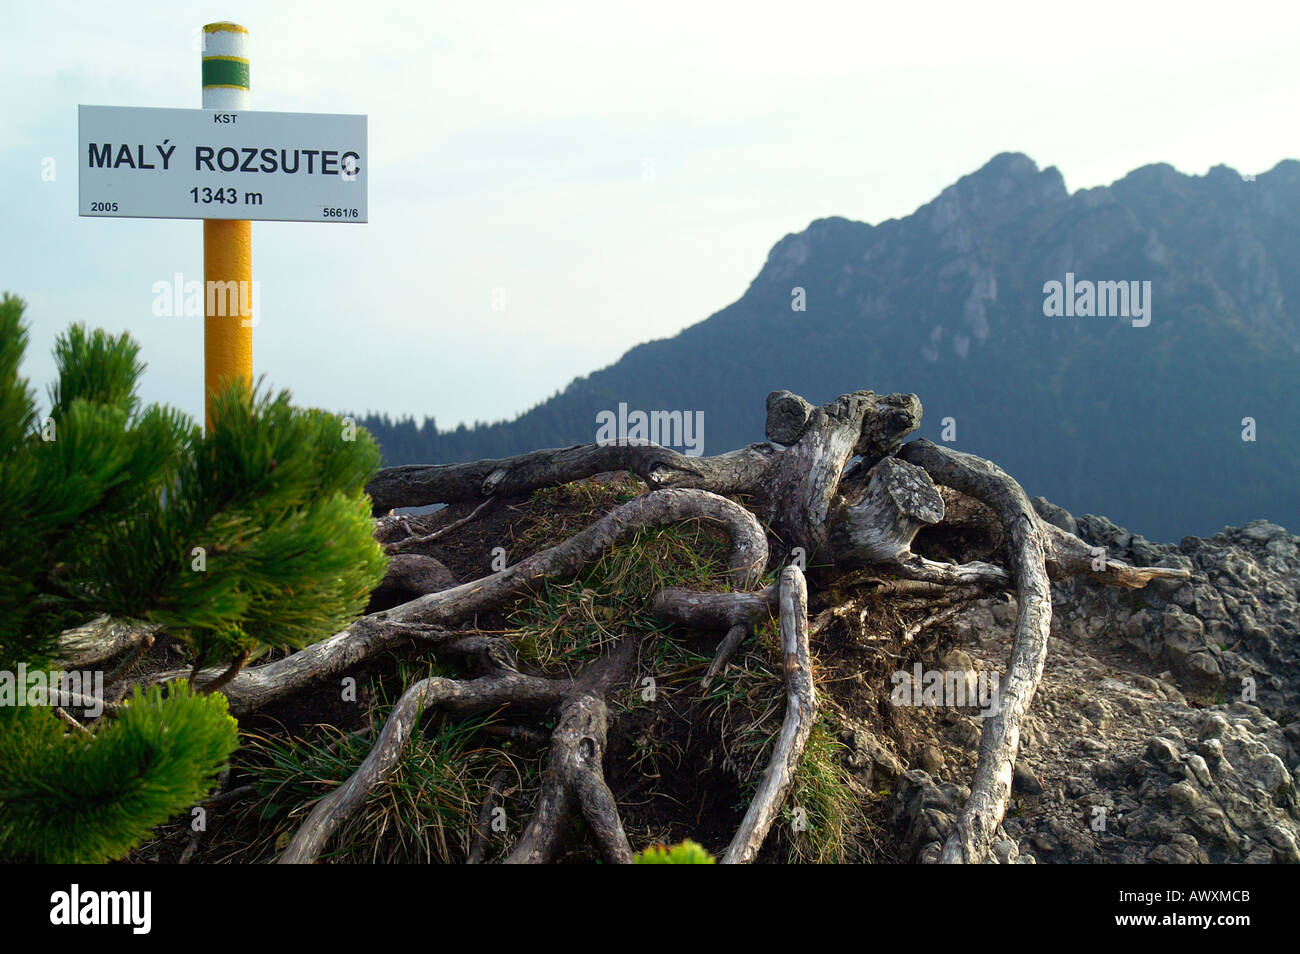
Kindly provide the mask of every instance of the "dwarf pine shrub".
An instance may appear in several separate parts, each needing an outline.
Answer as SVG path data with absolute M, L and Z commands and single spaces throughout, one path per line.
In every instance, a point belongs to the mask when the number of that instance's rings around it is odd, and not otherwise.
M 131 338 L 73 325 L 56 343 L 57 380 L 49 390 L 49 414 L 38 418 L 35 394 L 18 369 L 28 341 L 20 298 L 0 296 L 0 675 L 52 667 L 61 631 L 101 614 L 154 622 L 191 649 L 194 663 L 223 665 L 270 648 L 295 649 L 334 633 L 360 614 L 387 564 L 374 538 L 365 484 L 380 465 L 379 450 L 368 433 L 329 413 L 293 407 L 288 392 L 271 395 L 233 384 L 213 401 L 213 429 L 206 434 L 183 413 L 159 405 L 142 406 L 136 388 L 144 366 Z M 238 742 L 223 696 L 196 694 L 183 685 L 134 692 L 122 707 L 80 730 L 59 719 L 51 699 L 28 705 L 0 703 L 0 859 L 49 861 L 103 861 L 123 855 L 157 825 L 195 804 L 206 793 Z

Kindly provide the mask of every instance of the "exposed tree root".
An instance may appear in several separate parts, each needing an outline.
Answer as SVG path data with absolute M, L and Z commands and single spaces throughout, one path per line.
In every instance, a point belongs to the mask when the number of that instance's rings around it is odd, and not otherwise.
M 512 496 L 612 471 L 629 470 L 652 488 L 685 487 L 721 494 L 754 494 L 757 510 L 786 544 L 812 551 L 821 541 L 845 465 L 856 455 L 872 464 L 899 448 L 904 437 L 919 426 L 922 406 L 914 394 L 879 396 L 869 391 L 858 391 L 813 409 L 797 428 L 770 398 L 768 433 L 783 438 L 714 457 L 690 457 L 650 444 L 580 445 L 563 449 L 539 451 L 511 458 L 462 464 L 386 468 L 368 486 L 377 516 L 397 507 L 475 500 L 491 495 Z
M 759 479 L 779 448 L 756 444 L 731 454 L 710 458 L 690 457 L 656 445 L 587 445 L 538 451 L 506 459 L 443 465 L 405 465 L 383 469 L 367 487 L 376 516 L 396 508 L 481 500 L 487 496 L 511 497 L 609 472 L 627 470 L 639 476 L 651 489 L 684 486 L 725 494 L 735 493 Z
M 721 526 L 731 536 L 730 577 L 737 585 L 748 586 L 757 579 L 767 561 L 767 542 L 762 527 L 751 513 L 732 501 L 708 492 L 683 488 L 651 492 L 625 503 L 564 542 L 487 577 L 426 596 L 394 608 L 362 618 L 345 631 L 274 662 L 242 670 L 224 689 L 233 713 L 239 714 L 257 709 L 320 678 L 341 674 L 378 652 L 398 644 L 410 634 L 410 629 L 390 624 L 421 624 L 432 627 L 454 624 L 526 593 L 546 578 L 570 578 L 624 536 L 641 528 L 696 518 Z M 170 681 L 189 674 L 173 670 L 154 677 L 155 682 Z M 427 641 L 435 643 L 447 634 L 432 628 Z M 220 674 L 208 671 L 212 679 Z
M 717 675 L 725 669 L 743 641 L 751 632 L 751 627 L 745 623 L 738 623 L 729 628 L 724 638 L 718 645 L 714 657 L 701 682 L 701 688 L 707 689 Z
M 785 718 L 767 769 L 743 820 L 723 858 L 723 863 L 749 863 L 755 859 L 786 795 L 792 786 L 795 772 L 816 718 L 817 706 L 808 636 L 807 593 L 803 575 L 797 566 L 787 566 L 782 572 L 780 583 L 780 619 L 787 704 Z
M 1045 535 L 1030 502 L 1018 484 L 996 466 L 982 459 L 939 447 L 922 439 L 905 446 L 899 454 L 926 469 L 935 480 L 985 502 L 1000 516 L 1008 558 L 1017 585 L 1018 614 L 1006 679 L 1001 684 L 998 712 L 985 721 L 971 794 L 943 847 L 940 860 L 945 863 L 983 861 L 1005 813 L 1011 792 L 1012 774 L 1019 747 L 1020 726 L 1041 676 L 1046 656 L 1052 609 L 1049 582 L 1046 570 Z
M 632 854 L 613 796 L 604 780 L 603 767 L 607 726 L 607 709 L 602 697 L 590 692 L 578 691 L 565 697 L 561 706 L 537 808 L 517 843 L 505 860 L 509 864 L 550 862 L 559 845 L 569 816 L 575 805 L 579 808 L 603 857 L 608 863 L 630 863 Z
M 902 447 L 901 458 L 924 467 L 935 480 L 990 505 L 1001 519 L 1008 559 L 1017 584 L 1018 614 L 1006 679 L 1001 685 L 998 713 L 985 721 L 971 794 L 941 852 L 942 863 L 983 861 L 1006 811 L 1019 742 L 1020 726 L 1041 676 L 1046 656 L 1051 617 L 1049 561 L 1064 575 L 1087 573 L 1100 581 L 1126 587 L 1143 586 L 1152 578 L 1187 578 L 1187 571 L 1164 568 L 1134 568 L 1109 560 L 1104 570 L 1093 570 L 1091 549 L 1074 535 L 1041 521 L 1020 486 L 996 465 L 977 457 L 940 447 L 922 438 Z
M 396 766 L 410 736 L 424 710 L 432 706 L 457 715 L 470 715 L 499 708 L 507 704 L 537 709 L 546 708 L 562 698 L 564 687 L 555 681 L 504 670 L 496 670 L 469 682 L 433 676 L 417 682 L 405 692 L 394 708 L 375 745 L 355 773 L 344 783 L 319 802 L 280 858 L 280 863 L 310 863 L 317 859 L 334 830 L 358 809 L 372 788 L 388 777 Z
M 652 602 L 652 611 L 665 621 L 702 628 L 725 628 L 726 634 L 716 648 L 715 656 L 701 681 L 701 687 L 707 689 L 723 670 L 758 621 L 777 613 L 779 590 L 774 584 L 756 592 L 706 593 L 676 588 L 666 588 L 657 593 Z
M 830 518 L 830 537 L 833 560 L 837 567 L 851 568 L 855 566 L 880 564 L 903 559 L 909 555 L 912 541 L 922 527 L 939 523 L 944 515 L 944 504 L 941 496 L 925 471 L 893 457 L 884 457 L 870 472 L 864 487 L 848 491 Z
M 1071 576 L 1086 575 L 1103 584 L 1132 589 L 1143 588 L 1153 579 L 1172 579 L 1185 580 L 1190 578 L 1190 572 L 1184 568 L 1154 567 L 1133 567 L 1121 561 L 1110 559 L 1074 535 L 1045 521 L 1039 520 L 1040 527 L 1046 533 L 1047 569 L 1050 578 L 1059 579 Z
M 905 644 L 911 642 L 925 630 L 939 623 L 947 621 L 967 608 L 972 600 L 967 600 L 952 603 L 918 621 L 912 623 L 903 629 L 900 641 Z
M 628 636 L 573 678 L 547 678 L 518 672 L 512 646 L 505 638 L 457 633 L 458 625 L 534 591 L 543 581 L 570 579 L 634 530 L 698 519 L 725 529 L 730 539 L 728 579 L 736 591 L 716 594 L 669 587 L 653 595 L 651 610 L 659 619 L 722 636 L 702 682 L 707 687 L 758 623 L 779 615 L 787 702 L 785 719 L 757 792 L 722 861 L 754 861 L 791 786 L 818 709 L 808 641 L 846 614 L 865 617 L 876 596 L 893 595 L 926 612 L 900 635 L 905 642 L 989 592 L 1015 587 L 1020 606 L 997 713 L 985 721 L 971 795 L 941 851 L 942 862 L 983 861 L 1007 807 L 1021 726 L 1042 673 L 1051 618 L 1049 579 L 1083 574 L 1110 585 L 1139 588 L 1153 579 L 1187 579 L 1187 570 L 1160 567 L 1131 567 L 1100 554 L 1077 537 L 1040 520 L 1017 482 L 988 461 L 919 440 L 901 443 L 921 422 L 917 397 L 856 391 L 819 408 L 783 390 L 768 397 L 766 442 L 712 458 L 687 457 L 654 445 L 583 445 L 467 464 L 387 468 L 369 486 L 377 515 L 396 507 L 475 501 L 472 513 L 431 534 L 412 537 L 403 517 L 383 517 L 377 532 L 389 553 L 437 540 L 480 516 L 493 502 L 610 471 L 631 470 L 650 488 L 569 538 L 493 574 L 362 618 L 339 634 L 272 663 L 202 673 L 209 689 L 221 684 L 235 715 L 246 714 L 324 678 L 338 677 L 380 651 L 413 639 L 425 652 L 470 656 L 482 671 L 474 679 L 427 678 L 412 685 L 396 704 L 369 754 L 349 779 L 316 804 L 280 859 L 283 864 L 315 861 L 338 829 L 394 770 L 423 712 L 432 707 L 457 717 L 502 709 L 525 714 L 551 713 L 556 721 L 550 736 L 526 725 L 492 726 L 495 733 L 550 748 L 534 813 L 504 859 L 509 863 L 551 861 L 578 812 L 602 857 L 611 864 L 631 861 L 632 849 L 603 770 L 610 690 L 628 677 L 638 652 L 638 639 Z M 911 551 L 918 531 L 942 522 L 968 532 L 991 517 L 963 494 L 990 507 L 1000 524 L 1007 565 L 936 562 Z M 142 631 L 98 621 L 88 631 L 66 634 L 61 649 L 71 659 L 105 659 L 142 639 Z M 835 588 L 872 587 L 808 621 L 804 559 Z M 504 783 L 494 779 L 479 816 L 468 857 L 475 864 L 487 855 L 488 824 Z M 774 585 L 757 588 L 770 563 L 786 563 Z M 951 521 L 936 483 L 954 489 Z M 167 682 L 188 675 L 174 670 L 152 678 Z M 769 562 L 769 533 L 776 548 Z
M 105 699 L 101 700 L 55 686 L 49 686 L 46 691 L 51 704 L 65 709 L 69 708 L 94 712 L 102 710 L 102 714 L 106 716 L 113 716 L 121 709 L 122 704 Z
M 726 593 L 700 592 L 673 587 L 665 588 L 654 595 L 651 608 L 655 614 L 667 621 L 686 625 L 710 628 L 727 628 L 744 623 L 753 624 L 774 614 L 778 610 L 779 590 L 775 584 L 754 592 L 730 592 Z
M 55 706 L 53 710 L 56 717 L 73 729 L 84 735 L 89 736 L 92 734 L 85 726 L 69 714 L 60 706 Z
M 917 555 L 911 555 L 905 558 L 886 563 L 877 568 L 891 572 L 907 580 L 944 586 L 960 586 L 983 585 L 1008 586 L 1013 581 L 1007 571 L 995 565 L 974 561 L 963 564 L 947 564 L 933 561 Z
M 408 689 L 393 710 L 377 742 L 358 770 L 341 786 L 319 801 L 284 853 L 280 863 L 309 863 L 317 859 L 333 832 L 359 808 L 371 790 L 392 773 L 425 707 L 431 705 L 461 716 L 508 706 L 527 709 L 554 708 L 558 716 L 537 805 L 521 836 L 505 859 L 505 863 L 545 863 L 553 858 L 574 808 L 580 811 L 603 858 L 610 863 L 629 863 L 633 855 L 615 801 L 603 777 L 607 727 L 606 694 L 624 677 L 635 654 L 635 641 L 626 640 L 612 653 L 594 663 L 575 679 L 550 679 L 519 674 L 510 659 L 492 648 L 501 640 L 463 641 L 447 649 L 478 654 L 490 671 L 469 682 L 436 677 L 423 680 Z M 788 701 L 786 718 L 758 792 L 724 859 L 724 863 L 748 863 L 756 856 L 787 793 L 817 712 L 808 640 L 807 597 L 802 572 L 793 566 L 784 569 L 780 583 L 780 615 Z M 480 814 L 470 861 L 475 864 L 485 855 L 486 826 L 494 796 L 490 793 Z

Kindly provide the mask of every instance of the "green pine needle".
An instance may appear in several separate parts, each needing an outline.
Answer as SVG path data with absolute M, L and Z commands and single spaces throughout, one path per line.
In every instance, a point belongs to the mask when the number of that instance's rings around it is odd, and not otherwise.
M 154 827 L 200 802 L 237 745 L 237 724 L 228 714 L 224 695 L 196 696 L 180 683 L 165 700 L 156 686 L 146 696 L 137 688 L 128 706 L 91 738 L 68 732 L 49 708 L 12 708 L 0 718 L 9 724 L 0 736 L 0 855 L 46 863 L 104 862 L 124 855 Z

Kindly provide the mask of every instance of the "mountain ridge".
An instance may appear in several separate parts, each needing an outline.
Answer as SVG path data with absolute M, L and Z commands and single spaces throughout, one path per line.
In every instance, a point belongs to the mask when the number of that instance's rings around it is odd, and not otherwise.
M 1262 517 L 1295 526 L 1300 508 L 1300 454 L 1286 431 L 1299 406 L 1300 307 L 1300 162 L 1286 160 L 1249 182 L 1224 165 L 1191 177 L 1162 162 L 1139 167 L 1111 185 L 1070 192 L 1056 167 L 1040 168 L 1023 153 L 1000 153 L 907 216 L 871 224 L 832 215 L 777 240 L 758 273 L 737 301 L 674 336 L 644 342 L 511 421 L 447 432 L 372 416 L 361 421 L 378 437 L 389 463 L 431 463 L 499 456 L 594 440 L 596 412 L 613 408 L 704 410 L 706 454 L 762 439 L 761 409 L 767 392 L 783 388 L 819 401 L 859 388 L 917 393 L 928 411 L 920 435 L 941 440 L 943 421 L 951 420 L 955 446 L 995 460 L 1026 486 L 1076 511 L 1102 512 L 1155 538 L 1172 539 Z M 1087 280 L 1151 282 L 1152 326 L 1138 329 L 1122 319 L 1044 317 L 1044 285 L 1069 273 Z M 1255 420 L 1255 441 L 1241 440 L 1246 417 Z

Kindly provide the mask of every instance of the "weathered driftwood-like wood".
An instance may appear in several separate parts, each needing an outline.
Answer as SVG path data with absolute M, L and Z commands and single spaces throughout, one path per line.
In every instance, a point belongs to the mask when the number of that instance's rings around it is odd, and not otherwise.
M 244 669 L 221 690 L 229 702 L 231 713 L 237 716 L 245 715 L 302 689 L 316 680 L 342 674 L 377 653 L 400 644 L 409 637 L 409 630 L 399 626 L 385 625 L 390 621 L 398 623 L 405 622 L 404 618 L 393 619 L 391 610 L 357 620 L 345 630 L 279 660 Z M 166 683 L 189 677 L 189 669 L 164 671 L 150 678 L 150 683 Z M 216 679 L 222 672 L 216 669 L 205 669 L 198 674 L 197 679 Z
M 572 683 L 566 683 L 534 813 L 505 863 L 545 863 L 551 859 L 560 842 L 573 808 L 577 806 L 584 815 L 603 856 L 614 864 L 631 861 L 631 853 L 614 800 L 604 780 L 602 763 L 606 744 L 607 713 L 603 698 L 624 675 L 637 655 L 639 640 L 626 639 L 611 653 L 587 667 Z
M 787 702 L 786 714 L 767 768 L 750 805 L 722 860 L 724 864 L 749 863 L 755 859 L 789 789 L 816 717 L 817 706 L 808 636 L 807 591 L 803 573 L 796 565 L 783 568 L 779 581 L 780 595 L 780 623 Z
M 765 435 L 768 440 L 784 445 L 792 445 L 804 434 L 815 407 L 801 397 L 786 390 L 770 392 L 766 400 L 766 412 Z
M 779 589 L 773 585 L 754 592 L 709 593 L 677 588 L 666 588 L 656 593 L 652 603 L 652 612 L 662 619 L 687 626 L 702 628 L 726 628 L 726 634 L 717 647 L 714 658 L 701 681 L 701 687 L 707 689 L 719 672 L 723 670 L 757 622 L 777 613 L 779 605 Z
M 882 564 L 878 569 L 890 572 L 907 580 L 946 586 L 961 586 L 976 585 L 1009 586 L 1013 578 L 1004 569 L 996 565 L 975 561 L 963 564 L 951 564 L 934 561 L 914 554 L 904 559 Z
M 854 454 L 862 459 L 857 464 L 867 472 L 883 457 L 896 454 L 903 444 L 904 439 L 921 425 L 922 409 L 921 402 L 915 394 L 893 394 L 875 397 L 870 413 L 864 419 L 862 429 Z M 856 394 L 870 393 L 860 391 Z
M 704 592 L 674 587 L 665 588 L 656 593 L 652 601 L 652 612 L 663 620 L 693 627 L 724 629 L 740 623 L 755 623 L 776 613 L 779 605 L 779 589 L 773 585 L 754 592 Z
M 410 688 L 395 708 L 374 749 L 350 780 L 319 802 L 281 861 L 310 861 L 395 765 L 426 704 L 463 714 L 509 706 L 554 712 L 556 725 L 534 813 L 506 860 L 539 863 L 552 859 L 576 810 L 582 814 L 604 859 L 618 864 L 631 860 L 631 849 L 603 771 L 607 726 L 605 697 L 636 656 L 636 640 L 627 640 L 572 682 L 518 674 L 508 640 L 455 634 L 448 628 L 529 591 L 545 579 L 572 577 L 630 531 L 668 522 L 699 518 L 725 528 L 731 541 L 729 578 L 739 593 L 700 593 L 668 588 L 655 596 L 653 611 L 664 620 L 727 631 L 705 679 L 707 685 L 759 619 L 776 612 L 780 615 L 788 703 L 785 719 L 757 794 L 723 860 L 740 863 L 755 859 L 788 791 L 815 717 L 806 586 L 799 566 L 786 566 L 777 585 L 752 592 L 768 560 L 766 533 L 753 512 L 718 495 L 741 495 L 787 548 L 802 547 L 810 557 L 831 537 L 817 564 L 837 573 L 858 565 L 898 580 L 870 579 L 879 592 L 945 594 L 904 638 L 956 611 L 961 601 L 1014 583 L 1020 599 L 1016 630 L 997 713 L 986 722 L 970 798 L 940 854 L 944 862 L 982 860 L 1006 809 L 1022 720 L 1042 674 L 1051 609 L 1047 577 L 1083 573 L 1113 585 L 1140 586 L 1155 578 L 1188 578 L 1182 569 L 1129 567 L 1114 560 L 1094 571 L 1092 550 L 1080 539 L 1039 520 L 1018 484 L 990 462 L 918 440 L 900 449 L 903 439 L 919 425 L 921 408 L 916 396 L 857 391 L 818 408 L 786 391 L 768 395 L 767 442 L 712 458 L 692 458 L 655 445 L 583 445 L 470 464 L 387 468 L 369 486 L 378 514 L 395 507 L 473 501 L 479 504 L 468 517 L 416 541 L 400 517 L 382 519 L 376 534 L 391 550 L 428 542 L 472 520 L 493 501 L 611 471 L 631 470 L 652 490 L 615 509 L 569 540 L 489 576 L 362 618 L 347 631 L 281 660 L 234 674 L 225 690 L 236 715 L 254 709 L 322 677 L 337 676 L 379 650 L 415 637 L 436 650 L 474 657 L 486 674 L 474 680 L 427 679 Z M 978 562 L 956 565 L 926 560 L 909 549 L 918 528 L 945 519 L 945 506 L 934 480 L 973 508 L 955 521 L 998 520 L 1009 569 Z M 481 860 L 486 850 L 481 817 L 472 860 Z M 818 628 L 841 614 L 842 605 L 819 615 Z M 541 743 L 538 730 L 507 727 Z
M 457 715 L 469 715 L 509 705 L 544 708 L 554 705 L 562 696 L 566 685 L 562 682 L 510 672 L 496 672 L 471 681 L 433 677 L 419 681 L 406 691 L 392 711 L 375 745 L 355 773 L 344 783 L 318 802 L 278 861 L 283 864 L 310 863 L 316 860 L 335 830 L 362 805 L 371 789 L 389 776 L 397 764 L 421 713 L 427 708 L 438 707 Z
M 906 444 L 899 453 L 905 460 L 925 468 L 935 480 L 985 502 L 999 515 L 1003 528 L 1008 561 L 1017 586 L 1018 614 L 1006 677 L 1001 683 L 998 712 L 985 721 L 971 793 L 943 847 L 939 860 L 945 863 L 979 863 L 985 859 L 997 828 L 1002 822 L 1011 793 L 1012 774 L 1018 751 L 1021 724 L 1041 676 L 1046 656 L 1052 609 L 1046 565 L 1045 534 L 1027 496 L 1015 481 L 987 460 L 944 448 L 922 439 Z
M 550 738 L 551 754 L 535 813 L 507 861 L 543 862 L 549 860 L 564 833 L 566 821 L 574 804 L 582 811 L 605 858 L 614 864 L 631 861 L 631 851 L 612 795 L 604 781 L 602 764 L 606 737 L 606 710 L 603 697 L 634 656 L 635 644 L 630 641 L 587 669 L 578 680 L 548 679 L 520 674 L 513 669 L 513 658 L 502 651 L 505 641 L 491 637 L 468 637 L 447 645 L 446 650 L 477 657 L 490 671 L 471 682 L 436 677 L 420 681 L 407 690 L 395 706 L 376 743 L 358 770 L 341 786 L 319 801 L 280 859 L 280 863 L 309 863 L 317 859 L 333 833 L 361 807 L 370 792 L 393 773 L 424 709 L 436 706 L 456 716 L 510 707 L 539 711 L 559 707 L 557 728 Z M 491 811 L 504 786 L 504 773 L 497 773 L 482 807 L 468 861 L 479 863 L 486 852 Z
M 873 596 L 893 595 L 907 600 L 940 599 L 969 590 L 991 591 L 1008 582 L 1010 578 L 1000 568 L 987 564 L 972 564 L 978 566 L 988 566 L 1002 573 L 998 583 L 981 581 L 976 583 L 960 584 L 954 589 L 952 584 L 906 578 L 890 578 L 880 575 L 880 569 L 858 570 L 836 580 L 836 585 L 845 590 L 860 587 L 871 587 Z M 896 568 L 886 567 L 885 572 L 892 575 Z
M 233 713 L 239 715 L 283 697 L 314 680 L 343 673 L 375 653 L 399 644 L 411 631 L 402 624 L 430 624 L 435 627 L 463 620 L 525 593 L 546 578 L 570 578 L 629 533 L 642 528 L 696 518 L 722 527 L 731 536 L 730 577 L 737 586 L 749 587 L 766 566 L 768 553 L 765 531 L 752 514 L 730 500 L 699 490 L 671 490 L 652 491 L 617 507 L 591 525 L 560 544 L 525 559 L 497 573 L 460 586 L 427 595 L 397 607 L 362 618 L 346 630 L 277 661 L 242 670 L 223 689 Z M 189 676 L 189 671 L 170 671 L 153 677 L 155 683 Z M 200 678 L 215 679 L 222 673 L 206 669 Z M 434 642 L 446 636 L 435 628 L 429 638 Z
M 879 396 L 871 391 L 857 391 L 810 411 L 797 441 L 785 448 L 775 443 L 756 444 L 716 457 L 689 457 L 655 445 L 590 444 L 536 452 L 505 459 L 450 465 L 410 465 L 383 469 L 367 487 L 378 515 L 396 507 L 479 500 L 488 495 L 513 496 L 607 472 L 629 470 L 653 488 L 694 488 L 720 494 L 753 494 L 758 500 L 758 509 L 788 546 L 810 550 L 821 542 L 829 509 L 847 462 L 858 454 L 871 465 L 900 446 L 905 436 L 919 426 L 922 407 L 914 394 Z
M 517 843 L 505 860 L 509 864 L 550 862 L 564 831 L 567 818 L 575 805 L 580 809 L 605 860 L 620 864 L 632 862 L 632 853 L 611 792 L 604 780 L 602 764 L 605 750 L 607 726 L 606 707 L 602 697 L 585 691 L 565 699 L 561 706 L 537 808 Z
M 53 707 L 54 715 L 75 731 L 83 734 L 88 737 L 94 735 L 85 726 L 68 713 L 60 706 Z
M 1092 546 L 1077 536 L 1047 521 L 1035 511 L 1045 535 L 1047 573 L 1053 581 L 1074 576 L 1086 576 L 1104 585 L 1126 588 L 1142 588 L 1155 579 L 1184 580 L 1192 578 L 1190 572 L 1184 568 L 1157 566 L 1133 566 L 1106 556 L 1104 565 L 1100 570 L 1095 565 L 1101 559 Z M 981 531 L 989 534 L 994 542 L 1001 538 L 1001 530 L 997 516 L 981 502 L 952 488 L 945 487 L 943 495 L 945 501 L 944 528 Z
M 783 450 L 764 474 L 761 483 L 748 489 L 759 501 L 762 514 L 770 520 L 775 533 L 790 547 L 800 547 L 811 555 L 820 545 L 826 531 L 828 515 L 847 464 L 855 455 L 881 456 L 900 444 L 904 436 L 920 425 L 920 401 L 913 395 L 878 396 L 869 391 L 857 391 L 813 410 L 798 441 Z
M 594 443 L 532 452 L 514 457 L 444 465 L 404 465 L 382 469 L 367 486 L 376 516 L 395 508 L 481 500 L 486 496 L 512 497 L 608 472 L 629 471 L 644 480 L 650 488 L 688 487 L 723 494 L 735 493 L 759 482 L 772 458 L 780 451 L 773 444 L 757 444 L 715 457 L 691 457 L 654 444 L 604 445 Z
M 499 670 L 513 671 L 517 669 L 517 654 L 514 646 L 508 639 L 497 636 L 478 634 L 459 637 L 438 647 L 438 653 L 468 657 L 476 662 L 481 674 Z
M 1047 568 L 1050 578 L 1057 579 L 1069 576 L 1085 575 L 1105 584 L 1129 589 L 1144 588 L 1152 579 L 1189 579 L 1191 574 L 1187 569 L 1153 566 L 1135 567 L 1114 559 L 1106 558 L 1102 569 L 1095 568 L 1096 557 L 1091 546 L 1076 536 L 1039 518 L 1039 522 L 1046 535 L 1047 549 Z
M 57 650 L 60 658 L 54 664 L 61 669 L 80 669 L 105 661 L 139 644 L 145 635 L 156 635 L 161 627 L 156 624 L 139 621 L 114 619 L 107 616 L 100 616 L 82 625 L 61 633 Z
M 853 490 L 838 503 L 829 518 L 829 539 L 832 559 L 837 569 L 889 562 L 906 558 L 910 553 L 911 542 L 922 527 L 939 523 L 944 515 L 943 499 L 927 473 L 922 469 L 893 457 L 884 457 L 872 468 L 863 488 Z
M 970 604 L 986 594 L 978 593 L 965 599 L 948 602 L 934 612 L 925 617 L 906 626 L 901 635 L 900 641 L 904 644 L 912 642 L 920 633 L 937 624 L 948 620 L 969 608 Z

